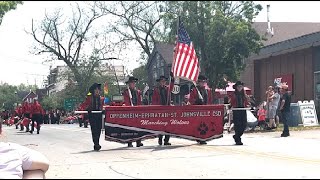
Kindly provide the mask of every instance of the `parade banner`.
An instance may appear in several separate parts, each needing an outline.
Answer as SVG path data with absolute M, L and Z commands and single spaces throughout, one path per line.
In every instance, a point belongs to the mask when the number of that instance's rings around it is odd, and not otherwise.
M 135 106 L 131 107 L 127 106 L 112 106 L 106 107 L 106 124 L 105 139 L 107 140 L 119 142 L 123 143 L 137 140 L 157 137 L 158 134 L 169 135 L 186 139 L 207 141 L 218 138 L 223 137 L 223 125 L 224 105 L 201 105 L 179 106 L 160 106 L 152 105 L 150 106 Z

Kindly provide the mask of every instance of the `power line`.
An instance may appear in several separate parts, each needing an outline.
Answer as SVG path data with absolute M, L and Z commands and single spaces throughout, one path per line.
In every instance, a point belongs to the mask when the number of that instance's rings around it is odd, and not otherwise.
M 27 73 L 22 73 L 22 74 L 34 76 L 40 76 L 44 77 L 49 75 L 50 74 L 45 75 L 41 74 L 37 74 Z
M 27 60 L 16 57 L 11 57 L 4 55 L 0 55 L 3 56 L 7 57 L 8 61 L 22 62 L 32 64 L 36 64 L 46 66 L 50 66 L 52 65 L 47 65 L 42 62 L 43 63 L 35 62 L 27 61 Z

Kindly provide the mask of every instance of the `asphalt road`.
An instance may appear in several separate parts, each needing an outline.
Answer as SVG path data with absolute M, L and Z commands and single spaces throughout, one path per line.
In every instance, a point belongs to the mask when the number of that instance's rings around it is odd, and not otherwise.
M 106 141 L 101 137 L 101 142 L 102 148 L 100 152 L 96 152 L 92 151 L 93 145 L 91 138 L 90 129 L 80 128 L 77 124 L 71 125 L 62 124 L 58 125 L 47 125 L 43 125 L 39 135 L 22 132 L 17 131 L 14 127 L 5 127 L 6 136 L 5 141 L 15 142 L 37 150 L 45 154 L 50 159 L 50 168 L 46 175 L 49 178 L 133 178 L 137 179 L 150 178 L 262 178 L 319 178 L 320 158 L 320 130 L 315 130 L 295 132 L 291 132 L 291 136 L 286 138 L 280 138 L 279 132 L 247 134 L 243 135 L 243 140 L 244 146 L 234 146 L 234 142 L 232 138 L 232 134 L 225 134 L 223 138 L 210 141 L 207 145 L 197 145 L 196 142 L 177 138 L 171 138 L 172 146 L 158 146 L 156 139 L 147 140 L 143 142 L 145 146 L 139 148 L 135 147 L 129 148 L 124 144 Z

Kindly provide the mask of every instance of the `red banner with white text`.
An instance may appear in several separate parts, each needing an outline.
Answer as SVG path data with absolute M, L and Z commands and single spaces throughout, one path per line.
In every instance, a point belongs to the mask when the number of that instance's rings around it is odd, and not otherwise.
M 106 107 L 106 135 L 105 139 L 108 140 L 120 142 L 126 142 L 153 137 L 157 137 L 158 134 L 169 135 L 191 140 L 201 140 L 206 141 L 222 137 L 223 135 L 223 125 L 224 105 L 193 105 L 191 106 L 136 106 L 132 107 L 126 106 L 110 106 Z M 129 131 L 131 132 L 124 132 Z

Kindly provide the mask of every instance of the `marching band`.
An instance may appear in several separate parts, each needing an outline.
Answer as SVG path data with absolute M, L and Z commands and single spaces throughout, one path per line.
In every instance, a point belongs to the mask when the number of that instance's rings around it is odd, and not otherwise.
M 84 102 L 79 105 L 78 114 L 81 110 L 82 117 L 88 117 L 90 125 L 93 144 L 94 144 L 93 148 L 96 152 L 102 148 L 99 142 L 101 132 L 105 127 L 103 115 L 105 114 L 105 104 L 104 98 L 101 94 L 101 84 L 95 83 L 89 88 L 89 91 Z M 22 104 L 17 106 L 13 114 L 13 120 L 12 124 L 15 124 L 17 130 L 20 125 L 20 131 L 24 131 L 26 127 L 26 132 L 30 132 L 32 135 L 36 128 L 38 134 L 40 133 L 40 129 L 45 111 L 40 104 L 37 99 L 33 99 L 32 103 L 27 101 Z M 233 87 L 235 90 L 233 94 L 228 98 L 228 102 L 233 111 L 235 134 L 233 137 L 236 145 L 243 145 L 241 137 L 246 127 L 247 119 L 245 108 L 249 105 L 248 100 L 248 96 L 246 95 L 243 87 L 244 83 L 238 80 Z M 197 83 L 194 87 L 189 90 L 190 93 L 184 96 L 185 98 L 181 104 L 185 106 L 192 105 L 208 105 L 213 104 L 213 95 L 212 89 L 207 86 L 208 78 L 203 75 L 199 75 Z M 172 89 L 171 84 L 167 84 L 169 79 L 164 76 L 160 76 L 157 80 L 158 84 L 153 90 L 151 96 L 151 101 L 147 104 L 151 105 L 166 106 L 172 106 Z M 142 105 L 143 94 L 136 86 L 137 78 L 130 76 L 126 82 L 126 88 L 122 91 L 123 101 L 122 106 L 138 106 Z M 167 146 L 172 144 L 168 140 L 170 140 L 170 135 L 166 134 L 158 134 L 158 144 Z M 143 146 L 142 140 L 135 140 L 137 147 Z M 197 140 L 200 145 L 204 145 L 208 142 Z M 128 147 L 133 147 L 132 142 L 128 141 Z M 79 122 L 80 128 L 83 122 Z M 2 118 L 6 118 L 4 114 Z

